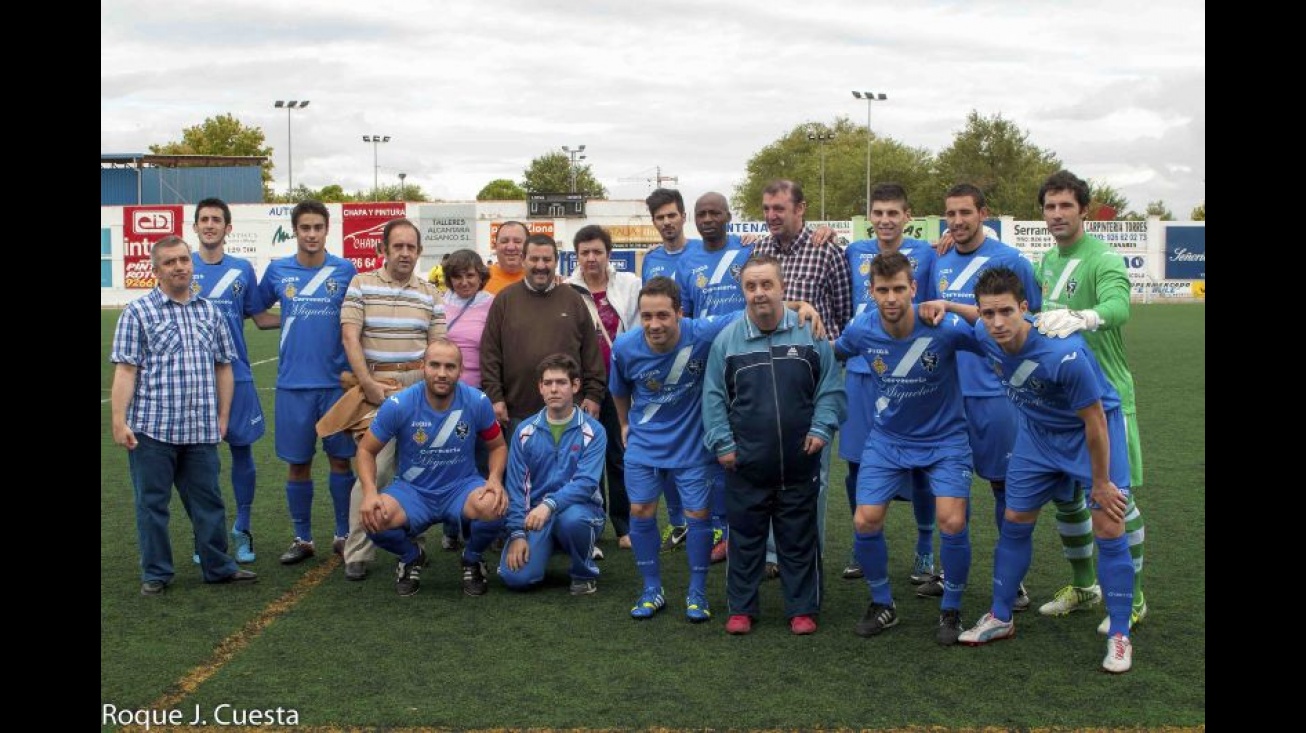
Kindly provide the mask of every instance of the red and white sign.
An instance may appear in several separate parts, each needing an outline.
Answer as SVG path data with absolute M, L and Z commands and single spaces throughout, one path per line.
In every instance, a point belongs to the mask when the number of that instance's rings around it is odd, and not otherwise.
M 381 202 L 377 203 L 342 203 L 342 217 L 343 257 L 351 262 L 360 273 L 379 269 L 383 262 L 380 250 L 383 228 L 390 220 L 406 217 L 406 205 L 401 202 Z
M 155 206 L 126 206 L 123 210 L 124 287 L 132 289 L 151 289 L 157 285 L 151 262 L 151 251 L 154 243 L 168 236 L 181 236 L 184 224 L 183 207 L 179 205 L 159 205 Z

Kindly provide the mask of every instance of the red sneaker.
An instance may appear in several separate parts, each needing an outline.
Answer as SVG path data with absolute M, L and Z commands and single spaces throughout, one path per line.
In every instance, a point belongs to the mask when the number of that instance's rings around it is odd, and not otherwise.
M 723 562 L 728 558 L 728 539 L 722 537 L 716 541 L 712 548 L 710 558 L 712 564 Z M 716 530 L 717 533 L 722 533 L 721 530 Z
M 745 635 L 751 633 L 752 621 L 750 616 L 742 614 L 729 616 L 725 629 L 728 634 L 735 635 Z
M 795 635 L 809 635 L 817 632 L 817 622 L 809 615 L 802 615 L 791 618 L 790 623 L 791 633 Z

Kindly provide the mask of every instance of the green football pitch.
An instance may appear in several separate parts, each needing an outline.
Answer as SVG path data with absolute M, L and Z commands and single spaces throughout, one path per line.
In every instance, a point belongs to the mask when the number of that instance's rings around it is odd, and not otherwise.
M 171 528 L 177 577 L 162 597 L 141 597 L 133 507 L 125 452 L 113 444 L 109 425 L 110 343 L 118 311 L 102 310 L 101 585 L 101 725 L 143 711 L 191 722 L 197 709 L 208 724 L 276 722 L 328 730 L 364 728 L 827 729 L 1021 728 L 1185 728 L 1205 726 L 1205 305 L 1141 305 L 1127 328 L 1148 476 L 1138 500 L 1147 522 L 1146 591 L 1150 613 L 1135 632 L 1135 667 L 1127 676 L 1099 672 L 1106 642 L 1095 632 L 1101 609 L 1060 618 L 1018 615 L 1016 639 L 983 648 L 940 648 L 934 641 L 938 605 L 912 596 L 908 582 L 915 528 L 908 506 L 896 504 L 888 520 L 891 577 L 902 623 L 880 637 L 862 640 L 851 632 L 869 597 L 865 583 L 838 578 L 852 543 L 840 462 L 836 460 L 828 509 L 828 547 L 820 632 L 794 638 L 783 622 L 779 584 L 764 584 L 762 618 L 749 637 L 725 635 L 724 565 L 714 566 L 708 582 L 715 618 L 702 626 L 684 622 L 682 599 L 688 576 L 684 552 L 662 556 L 669 607 L 651 621 L 633 622 L 627 613 L 640 588 L 632 557 L 605 534 L 600 591 L 589 597 L 569 597 L 565 563 L 556 557 L 544 587 L 525 594 L 510 593 L 492 576 L 490 594 L 477 599 L 461 595 L 456 555 L 435 550 L 418 596 L 399 599 L 393 589 L 393 561 L 384 552 L 366 582 L 348 582 L 329 552 L 296 567 L 275 562 L 292 537 L 284 496 L 285 467 L 273 455 L 271 433 L 276 333 L 246 331 L 270 433 L 254 447 L 259 482 L 253 517 L 260 582 L 249 587 L 205 586 L 190 561 L 191 527 L 175 498 Z M 995 532 L 988 486 L 975 483 L 972 533 L 974 564 L 962 614 L 967 626 L 988 609 Z M 1069 580 L 1049 509 L 1036 531 L 1034 561 L 1027 582 L 1037 606 Z M 329 548 L 331 521 L 325 459 L 317 459 L 314 525 L 319 548 Z

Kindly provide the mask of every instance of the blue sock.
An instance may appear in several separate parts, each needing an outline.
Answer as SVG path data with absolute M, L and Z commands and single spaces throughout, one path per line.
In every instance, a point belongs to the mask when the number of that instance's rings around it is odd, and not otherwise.
M 376 545 L 398 556 L 403 563 L 410 563 L 416 561 L 419 556 L 419 548 L 403 529 L 395 528 L 377 533 L 369 533 L 369 536 Z
M 956 535 L 941 531 L 941 563 L 944 576 L 944 593 L 941 603 L 941 609 L 960 609 L 962 597 L 967 584 L 972 557 L 968 526 Z
M 296 538 L 305 541 L 312 541 L 312 523 L 311 519 L 314 490 L 313 480 L 308 481 L 288 481 L 286 485 L 286 493 L 289 511 L 292 520 L 292 524 Z
M 928 486 L 928 481 L 926 477 L 913 471 L 913 482 L 912 507 L 916 521 L 918 533 L 915 551 L 918 555 L 924 555 L 931 554 L 933 549 L 933 533 L 935 528 L 936 508 L 936 501 Z
M 341 474 L 331 472 L 329 476 L 329 489 L 332 500 L 335 522 L 335 537 L 347 537 L 349 533 L 349 514 L 350 496 L 356 477 L 352 472 Z
M 1017 595 L 1019 586 L 1028 570 L 1032 557 L 1033 534 L 1036 523 L 1004 522 L 1001 528 L 999 540 L 995 550 L 993 598 L 992 613 L 998 620 L 1007 621 L 1012 620 L 1012 606 Z
M 473 564 L 481 561 L 485 551 L 500 534 L 504 529 L 507 523 L 503 518 L 493 521 L 471 520 L 466 544 L 462 554 L 462 563 L 467 564 Z
M 637 568 L 644 580 L 644 588 L 661 589 L 659 554 L 661 541 L 657 529 L 657 520 L 653 517 L 637 517 L 632 515 L 630 521 L 630 534 L 633 554 L 635 558 Z
M 1098 576 L 1110 620 L 1109 636 L 1119 633 L 1129 636 L 1129 621 L 1133 603 L 1134 567 L 1132 562 L 1127 538 L 1123 536 L 1111 539 L 1097 538 L 1096 543 L 1099 551 Z
M 256 473 L 251 446 L 229 446 L 232 460 L 231 477 L 236 506 L 235 531 L 249 532 L 251 509 L 254 498 L 256 482 Z
M 1005 497 L 1005 481 L 992 481 L 991 484 L 992 493 L 994 498 L 994 513 L 995 525 L 1000 531 L 1003 526 L 1006 506 Z
M 870 590 L 873 602 L 887 605 L 892 603 L 892 597 L 888 574 L 888 557 L 887 544 L 882 531 L 871 534 L 854 533 L 854 555 L 862 569 Z
M 688 527 L 686 541 L 686 550 L 690 570 L 689 591 L 706 593 L 707 574 L 711 564 L 711 556 L 713 532 L 711 520 L 687 516 Z

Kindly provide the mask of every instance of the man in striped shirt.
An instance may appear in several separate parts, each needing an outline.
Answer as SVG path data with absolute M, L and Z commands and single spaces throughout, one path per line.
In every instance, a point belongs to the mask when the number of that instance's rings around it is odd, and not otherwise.
M 225 509 L 218 482 L 219 462 L 216 445 L 226 432 L 233 390 L 232 364 L 237 352 L 221 314 L 211 302 L 192 294 L 193 266 L 189 246 L 179 237 L 171 236 L 154 243 L 150 256 L 159 286 L 127 307 L 117 323 L 110 359 L 116 365 L 111 395 L 111 424 L 114 442 L 127 449 L 134 492 L 144 595 L 160 595 L 172 581 L 174 571 L 168 527 L 171 492 L 174 484 L 192 520 L 204 581 L 214 583 L 255 581 L 256 573 L 240 569 L 228 552 Z
M 422 251 L 420 232 L 415 224 L 403 217 L 387 222 L 382 233 L 382 250 L 384 265 L 380 270 L 357 274 L 349 284 L 340 312 L 342 340 L 351 371 L 371 409 L 359 431 L 360 438 L 386 396 L 422 380 L 423 353 L 429 343 L 447 332 L 443 302 L 435 286 L 414 272 Z M 367 574 L 367 564 L 374 560 L 375 548 L 362 525 L 359 510 L 362 499 L 362 484 L 354 483 L 350 501 L 349 534 L 344 547 L 345 577 L 349 580 L 363 580 Z M 380 485 L 388 485 L 393 477 L 395 445 L 391 440 L 376 458 Z

